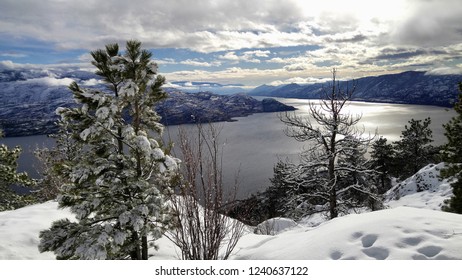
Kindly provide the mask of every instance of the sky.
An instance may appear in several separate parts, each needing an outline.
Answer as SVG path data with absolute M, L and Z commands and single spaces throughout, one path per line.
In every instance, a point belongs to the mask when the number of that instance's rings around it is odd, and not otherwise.
M 263 84 L 278 85 L 290 83 L 312 83 L 330 78 L 332 68 L 336 67 L 339 77 L 345 79 L 415 70 L 430 71 L 434 73 L 462 73 L 462 5 L 459 0 L 379 0 L 375 1 L 335 0 L 176 0 L 113 0 L 109 1 L 85 0 L 0 0 L 0 68 L 49 67 L 73 67 L 85 69 L 91 69 L 89 52 L 115 42 L 123 46 L 127 40 L 135 39 L 143 42 L 143 47 L 152 51 L 154 60 L 159 64 L 160 74 L 166 76 L 168 82 L 179 81 L 196 81 L 229 84 L 240 84 L 246 87 L 253 87 Z

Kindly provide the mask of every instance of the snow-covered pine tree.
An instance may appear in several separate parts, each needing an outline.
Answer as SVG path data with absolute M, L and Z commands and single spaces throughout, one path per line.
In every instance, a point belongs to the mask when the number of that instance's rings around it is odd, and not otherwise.
M 462 214 L 462 83 L 459 83 L 459 94 L 458 101 L 455 105 L 454 108 L 458 114 L 450 120 L 447 124 L 443 125 L 445 131 L 445 135 L 449 142 L 442 147 L 443 158 L 448 164 L 448 168 L 442 171 L 442 175 L 445 177 L 449 177 L 454 176 L 455 180 L 451 185 L 453 192 L 453 196 L 447 201 L 443 207 L 444 211 L 452 212 Z
M 27 204 L 27 200 L 25 196 L 19 195 L 10 187 L 14 184 L 28 186 L 32 184 L 33 182 L 28 176 L 25 172 L 18 173 L 17 170 L 18 165 L 17 160 L 21 152 L 21 147 L 16 147 L 10 150 L 5 144 L 0 144 L 0 211 L 11 210 L 21 207 L 25 206 Z M 3 133 L 0 129 L 0 136 L 1 138 Z
M 345 204 L 348 204 L 349 197 L 342 195 L 351 189 L 369 196 L 373 195 L 369 186 L 357 181 L 352 184 L 342 185 L 339 180 L 343 172 L 367 173 L 372 171 L 365 166 L 352 164 L 339 161 L 339 157 L 351 154 L 353 149 L 363 150 L 371 142 L 372 138 L 362 138 L 362 132 L 355 127 L 361 119 L 361 115 L 353 115 L 344 111 L 345 107 L 351 99 L 356 86 L 349 87 L 348 83 L 342 88 L 336 78 L 336 69 L 332 70 L 332 82 L 329 89 L 325 90 L 324 95 L 319 105 L 311 102 L 309 106 L 310 113 L 308 118 L 286 113 L 280 117 L 281 121 L 287 125 L 286 134 L 298 141 L 309 142 L 310 146 L 302 153 L 304 168 L 314 169 L 319 176 L 311 178 L 309 182 L 316 182 L 308 195 L 322 200 L 325 205 L 331 219 L 337 217 Z M 356 148 L 350 144 L 354 139 Z
M 141 48 L 141 43 L 137 41 L 127 41 L 125 53 L 120 54 L 118 44 L 108 44 L 105 48 L 91 52 L 93 64 L 97 69 L 96 74 L 102 77 L 107 86 L 104 91 L 79 87 L 75 82 L 69 87 L 77 104 L 76 108 L 57 108 L 62 124 L 80 147 L 74 158 L 64 161 L 61 167 L 67 169 L 61 173 L 70 181 L 63 185 L 58 200 L 60 207 L 68 207 L 77 216 L 75 221 L 66 219 L 53 222 L 50 229 L 41 232 L 39 248 L 40 252 L 53 251 L 59 259 L 148 259 L 148 247 L 154 246 L 152 241 L 159 238 L 169 225 L 170 211 L 164 200 L 164 192 L 170 192 L 168 185 L 172 175 L 176 172 L 178 160 L 170 156 L 161 143 L 162 126 L 159 122 L 160 118 L 153 109 L 154 104 L 166 96 L 161 87 L 165 81 L 163 77 L 157 74 L 157 65 L 151 59 L 152 53 Z

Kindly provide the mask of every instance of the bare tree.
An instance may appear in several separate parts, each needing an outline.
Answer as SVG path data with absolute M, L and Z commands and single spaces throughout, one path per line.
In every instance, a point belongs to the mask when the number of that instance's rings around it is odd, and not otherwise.
M 240 222 L 230 218 L 226 215 L 229 210 L 231 202 L 235 200 L 237 185 L 237 179 L 233 187 L 227 189 L 223 182 L 222 163 L 222 149 L 219 141 L 221 129 L 214 125 L 210 124 L 206 127 L 198 123 L 195 130 L 188 131 L 183 127 L 179 127 L 179 143 L 182 156 L 182 173 L 179 179 L 179 187 L 171 198 L 171 202 L 176 220 L 176 225 L 175 229 L 167 233 L 167 237 L 175 243 L 181 250 L 181 258 L 192 260 L 206 259 L 210 260 L 217 259 L 228 259 L 243 233 L 244 225 Z
M 287 113 L 280 116 L 281 121 L 287 125 L 285 132 L 288 136 L 302 142 L 309 142 L 309 147 L 302 152 L 302 164 L 297 170 L 302 172 L 307 169 L 314 170 L 315 176 L 306 176 L 292 172 L 301 185 L 310 186 L 310 191 L 305 196 L 324 202 L 328 205 L 329 214 L 331 219 L 338 216 L 340 207 L 350 198 L 346 195 L 352 191 L 361 193 L 371 196 L 375 196 L 368 186 L 359 180 L 347 185 L 341 183 L 341 177 L 350 174 L 365 174 L 371 172 L 363 161 L 360 165 L 353 165 L 348 161 L 339 159 L 348 157 L 354 151 L 361 152 L 371 141 L 373 137 L 363 138 L 364 129 L 358 129 L 357 125 L 362 116 L 345 112 L 345 108 L 351 99 L 356 88 L 354 81 L 352 86 L 347 82 L 342 85 L 336 79 L 337 70 L 333 69 L 332 74 L 332 83 L 324 91 L 324 95 L 319 105 L 311 102 L 309 108 L 309 118 Z M 300 181 L 300 177 L 305 177 Z

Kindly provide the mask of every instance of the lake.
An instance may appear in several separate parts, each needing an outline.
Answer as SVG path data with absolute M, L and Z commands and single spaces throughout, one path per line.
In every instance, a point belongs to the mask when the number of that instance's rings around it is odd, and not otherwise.
M 236 122 L 217 123 L 222 127 L 221 139 L 223 143 L 223 167 L 226 183 L 233 184 L 235 175 L 239 170 L 239 197 L 244 197 L 251 193 L 264 189 L 270 184 L 269 179 L 273 174 L 273 168 L 279 157 L 283 159 L 287 158 L 296 159 L 300 151 L 309 143 L 300 143 L 284 134 L 284 125 L 279 119 L 279 113 L 262 113 L 240 118 L 236 118 Z M 346 109 L 352 114 L 358 114 L 362 115 L 359 125 L 364 128 L 364 133 L 374 135 L 376 131 L 378 135 L 386 137 L 389 142 L 399 140 L 402 131 L 410 119 L 424 119 L 428 117 L 432 119 L 431 128 L 433 132 L 434 145 L 445 143 L 443 124 L 447 123 L 456 113 L 451 109 L 433 106 L 411 105 L 379 103 L 351 102 Z M 12 146 L 19 145 L 23 147 L 23 152 L 19 160 L 20 170 L 26 171 L 34 177 L 38 177 L 37 170 L 38 163 L 32 152 L 37 146 L 53 146 L 53 140 L 43 135 L 36 136 L 3 138 L 0 142 Z M 295 113 L 307 117 L 308 113 L 309 100 L 279 98 L 278 100 L 288 105 L 292 105 L 298 109 Z M 165 131 L 165 136 L 170 135 L 173 141 L 177 138 L 178 126 L 168 126 Z

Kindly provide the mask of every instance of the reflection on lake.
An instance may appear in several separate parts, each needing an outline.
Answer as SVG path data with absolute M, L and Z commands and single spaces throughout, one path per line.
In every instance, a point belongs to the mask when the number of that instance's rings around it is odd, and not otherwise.
M 285 127 L 280 121 L 277 113 L 261 113 L 242 118 L 237 118 L 237 122 L 220 123 L 223 128 L 221 135 L 224 145 L 223 168 L 226 182 L 230 184 L 234 182 L 235 174 L 239 171 L 240 188 L 239 193 L 240 197 L 262 189 L 269 185 L 269 180 L 272 176 L 274 163 L 280 158 L 295 158 L 306 143 L 300 143 L 286 136 L 283 131 Z M 446 108 L 431 106 L 353 102 L 345 109 L 353 114 L 363 115 L 359 125 L 364 127 L 366 134 L 374 134 L 376 130 L 378 134 L 387 138 L 389 142 L 398 140 L 402 130 L 410 119 L 424 119 L 431 116 L 434 144 L 436 145 L 444 143 L 445 139 L 443 132 L 442 124 L 446 123 L 455 115 L 454 111 Z M 12 146 L 19 145 L 23 147 L 23 153 L 19 161 L 21 171 L 25 170 L 34 176 L 38 176 L 36 170 L 37 162 L 31 153 L 36 147 L 53 145 L 53 140 L 43 135 L 38 136 L 3 138 L 0 142 Z M 293 99 L 282 99 L 277 99 L 286 104 L 291 105 L 299 109 L 296 114 L 308 116 L 308 108 L 309 100 Z M 166 138 L 169 133 L 173 141 L 177 139 L 178 126 L 170 126 L 165 131 Z

